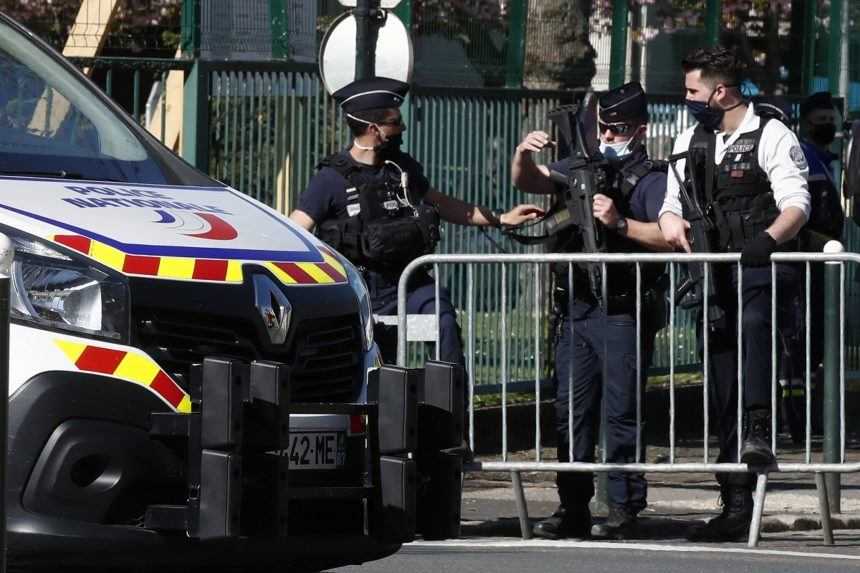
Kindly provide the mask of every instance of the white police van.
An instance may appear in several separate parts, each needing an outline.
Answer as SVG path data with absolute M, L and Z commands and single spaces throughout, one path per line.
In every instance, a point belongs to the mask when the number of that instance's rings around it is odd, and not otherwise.
M 412 377 L 394 369 L 380 369 L 366 289 L 358 273 L 345 259 L 268 207 L 198 172 L 159 144 L 62 57 L 10 19 L 0 13 L 0 228 L 16 249 L 11 272 L 10 381 L 6 508 L 10 558 L 53 567 L 58 563 L 178 565 L 289 565 L 302 570 L 366 561 L 390 554 L 412 537 L 415 520 L 415 406 L 410 406 Z M 389 385 L 380 382 L 367 402 L 368 378 L 388 371 Z

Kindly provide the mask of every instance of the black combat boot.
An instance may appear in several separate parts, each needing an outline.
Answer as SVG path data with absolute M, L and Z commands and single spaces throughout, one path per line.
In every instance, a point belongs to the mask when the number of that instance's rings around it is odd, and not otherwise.
M 753 511 L 753 503 L 751 491 L 748 487 L 733 485 L 728 485 L 721 488 L 721 496 L 723 507 L 721 514 L 703 525 L 693 529 L 688 537 L 690 541 L 705 542 L 741 541 L 748 536 L 750 523 Z
M 757 409 L 747 411 L 743 445 L 741 451 L 741 462 L 754 466 L 769 466 L 776 462 L 771 447 L 771 415 L 768 409 Z
M 610 505 L 608 517 L 604 523 L 594 525 L 591 530 L 591 535 L 596 538 L 619 539 L 628 539 L 634 536 L 637 523 L 637 515 L 624 505 Z
M 585 505 L 574 508 L 567 508 L 561 506 L 548 518 L 536 524 L 533 529 L 533 535 L 541 538 L 554 540 L 567 538 L 580 539 L 586 539 L 590 537 L 591 525 L 591 516 L 589 508 Z

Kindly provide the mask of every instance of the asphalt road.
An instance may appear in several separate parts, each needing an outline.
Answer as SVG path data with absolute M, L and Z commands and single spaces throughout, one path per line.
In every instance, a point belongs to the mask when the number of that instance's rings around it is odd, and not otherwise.
M 792 534 L 781 537 L 770 537 L 768 542 L 758 549 L 751 550 L 740 544 L 697 546 L 681 541 L 655 544 L 638 543 L 521 541 L 517 540 L 476 539 L 453 542 L 414 543 L 404 547 L 398 554 L 374 563 L 335 569 L 331 573 L 455 573 L 585 571 L 589 573 L 615 573 L 619 572 L 666 573 L 806 573 L 855 572 L 860 570 L 860 532 L 854 531 L 841 534 L 835 547 L 822 546 L 816 535 Z

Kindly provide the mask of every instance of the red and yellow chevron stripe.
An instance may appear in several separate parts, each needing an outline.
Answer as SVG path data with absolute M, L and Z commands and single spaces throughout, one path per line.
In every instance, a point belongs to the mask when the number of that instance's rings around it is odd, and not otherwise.
M 51 240 L 86 255 L 107 266 L 124 274 L 172 279 L 232 283 L 241 283 L 243 279 L 243 266 L 246 261 L 132 255 L 100 242 L 81 235 L 54 235 Z M 322 252 L 324 261 L 320 263 L 266 262 L 261 263 L 285 284 L 313 285 L 318 284 L 336 284 L 346 282 L 346 270 L 329 251 Z
M 189 395 L 147 355 L 130 351 L 118 350 L 67 340 L 58 339 L 54 342 L 80 371 L 107 375 L 144 386 L 157 395 L 177 412 L 184 413 L 191 413 L 191 403 Z

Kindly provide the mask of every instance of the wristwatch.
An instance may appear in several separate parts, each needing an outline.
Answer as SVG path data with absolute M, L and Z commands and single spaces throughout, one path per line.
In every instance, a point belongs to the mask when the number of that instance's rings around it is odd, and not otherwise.
M 620 217 L 616 222 L 614 229 L 618 234 L 622 235 L 626 235 L 628 230 L 628 223 L 626 218 Z
M 497 209 L 490 210 L 492 219 L 491 223 L 493 227 L 498 228 L 502 228 L 503 224 L 502 225 L 501 217 L 503 213 Z

